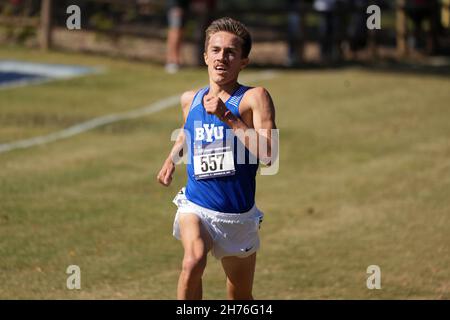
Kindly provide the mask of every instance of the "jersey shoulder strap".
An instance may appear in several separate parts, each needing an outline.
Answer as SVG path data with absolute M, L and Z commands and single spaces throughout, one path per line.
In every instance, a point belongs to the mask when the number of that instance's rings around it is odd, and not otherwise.
M 235 115 L 240 117 L 239 106 L 240 103 L 244 95 L 247 90 L 253 88 L 251 87 L 241 85 L 233 94 L 226 103 L 228 107 Z
M 252 87 L 241 85 L 236 91 L 233 95 L 232 98 L 231 96 L 227 102 L 227 103 L 235 107 L 236 108 L 238 108 L 239 104 L 243 97 L 246 91 Z
M 205 93 L 209 88 L 209 86 L 208 86 L 199 90 L 195 95 L 190 107 L 189 112 L 194 108 L 202 103 L 202 100 Z

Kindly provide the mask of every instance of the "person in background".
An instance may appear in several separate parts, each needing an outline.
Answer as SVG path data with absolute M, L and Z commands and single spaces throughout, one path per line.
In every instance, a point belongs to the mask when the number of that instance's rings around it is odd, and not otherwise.
M 189 0 L 168 0 L 168 27 L 167 42 L 166 63 L 165 68 L 166 72 L 172 74 L 177 72 L 181 63 L 181 50 L 183 30 L 185 19 L 186 14 L 189 7 Z
M 408 0 L 406 4 L 406 12 L 413 22 L 413 33 L 409 40 L 410 44 L 410 47 L 417 49 L 424 47 L 428 54 L 432 54 L 436 52 L 438 43 L 437 36 L 439 25 L 439 5 L 438 0 Z M 429 25 L 427 33 L 423 29 L 423 22 L 428 21 Z
M 300 26 L 301 20 L 300 13 L 302 0 L 288 0 L 288 48 L 287 66 L 291 67 L 292 66 L 298 65 L 302 57 L 301 56 L 302 52 L 301 47 L 302 43 Z
M 347 30 L 347 34 L 349 46 L 350 51 L 353 57 L 357 51 L 363 48 L 367 45 L 367 38 L 368 34 L 366 25 L 367 15 L 366 11 L 368 6 L 370 5 L 370 0 L 351 0 L 351 8 L 348 27 Z
M 313 6 L 316 11 L 320 13 L 319 37 L 320 39 L 321 57 L 324 62 L 340 60 L 341 50 L 340 45 L 343 36 L 342 9 L 346 4 L 347 1 L 343 0 L 315 0 Z
M 195 38 L 199 40 L 196 49 L 195 63 L 199 65 L 203 64 L 203 48 L 204 38 L 203 31 L 207 25 L 211 22 L 211 14 L 215 8 L 216 4 L 216 0 L 168 0 L 168 29 L 167 42 L 166 63 L 165 68 L 168 73 L 172 74 L 178 71 L 182 63 L 181 55 L 183 38 L 184 28 L 188 15 L 192 15 L 195 16 L 196 26 L 196 33 Z

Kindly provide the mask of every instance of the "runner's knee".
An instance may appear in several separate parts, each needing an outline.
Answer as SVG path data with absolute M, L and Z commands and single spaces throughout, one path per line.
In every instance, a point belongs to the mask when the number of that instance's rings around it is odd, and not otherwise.
M 206 266 L 206 261 L 207 259 L 206 254 L 201 255 L 189 254 L 185 254 L 182 264 L 182 271 L 186 274 L 191 277 L 201 277 Z

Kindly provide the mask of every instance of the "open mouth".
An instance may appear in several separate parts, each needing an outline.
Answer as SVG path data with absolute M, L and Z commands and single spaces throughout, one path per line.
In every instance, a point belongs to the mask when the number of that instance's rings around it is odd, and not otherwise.
M 215 70 L 220 72 L 224 72 L 228 70 L 227 69 L 225 66 L 218 66 L 214 67 Z

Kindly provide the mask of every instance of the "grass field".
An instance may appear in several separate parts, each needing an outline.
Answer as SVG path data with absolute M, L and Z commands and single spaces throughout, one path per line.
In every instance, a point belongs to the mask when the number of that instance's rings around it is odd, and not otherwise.
M 304 70 L 280 71 L 275 79 L 252 83 L 268 88 L 275 102 L 281 141 L 280 172 L 273 176 L 258 176 L 257 204 L 266 213 L 261 232 L 262 248 L 258 255 L 254 294 L 259 299 L 450 299 L 450 281 L 450 90 L 450 77 L 363 70 L 359 67 L 335 70 Z M 178 167 L 172 187 L 164 188 L 157 184 L 155 176 L 171 146 L 170 134 L 183 120 L 178 106 L 142 118 L 114 123 L 55 143 L 0 154 L 0 299 L 65 299 L 174 299 L 182 254 L 181 245 L 171 235 L 175 207 L 170 201 L 185 181 L 184 167 Z M 143 63 L 72 54 L 34 52 L 16 48 L 1 48 L 0 58 L 105 67 L 104 73 L 75 79 L 0 91 L 0 144 L 57 131 L 100 115 L 135 109 L 188 89 L 206 84 L 206 69 L 187 69 L 174 76 L 166 75 L 161 67 Z M 204 296 L 207 300 L 225 298 L 225 279 L 219 262 L 210 257 L 205 276 Z M 81 290 L 67 290 L 65 268 L 73 264 L 81 267 Z M 373 264 L 381 267 L 381 290 L 368 290 L 366 268 Z M 246 75 L 261 70 L 247 70 Z

